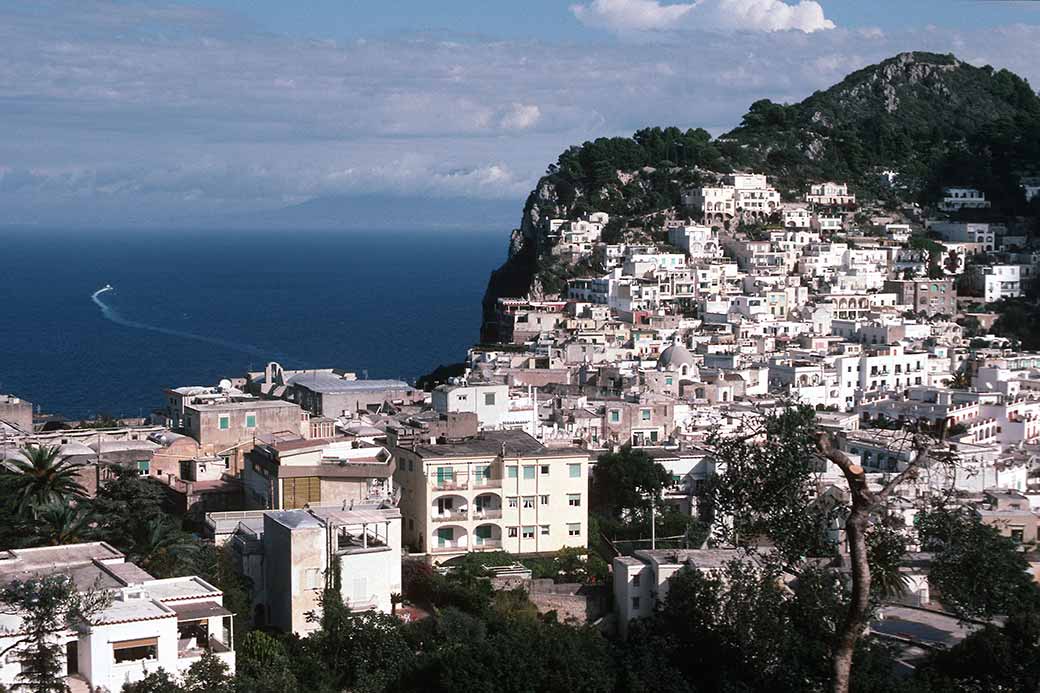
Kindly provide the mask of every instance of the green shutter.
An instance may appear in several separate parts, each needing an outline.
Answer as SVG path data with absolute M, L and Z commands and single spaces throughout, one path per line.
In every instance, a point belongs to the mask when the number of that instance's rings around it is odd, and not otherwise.
M 447 543 L 452 541 L 454 537 L 454 532 L 453 528 L 439 528 L 437 532 L 439 546 L 443 546 Z

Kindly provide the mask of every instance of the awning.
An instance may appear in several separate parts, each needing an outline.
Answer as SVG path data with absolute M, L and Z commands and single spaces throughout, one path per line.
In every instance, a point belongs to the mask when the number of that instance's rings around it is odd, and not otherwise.
M 176 612 L 178 621 L 190 621 L 201 620 L 216 617 L 230 616 L 234 614 L 222 606 L 214 602 L 199 602 L 201 603 L 178 604 L 165 604 Z

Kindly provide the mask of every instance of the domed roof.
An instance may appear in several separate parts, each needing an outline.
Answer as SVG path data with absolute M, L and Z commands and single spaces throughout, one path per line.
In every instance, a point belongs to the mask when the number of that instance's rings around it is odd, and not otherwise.
M 658 370 L 679 370 L 684 364 L 691 370 L 696 369 L 696 363 L 694 357 L 684 345 L 679 342 L 675 342 L 662 351 L 658 360 L 657 366 Z

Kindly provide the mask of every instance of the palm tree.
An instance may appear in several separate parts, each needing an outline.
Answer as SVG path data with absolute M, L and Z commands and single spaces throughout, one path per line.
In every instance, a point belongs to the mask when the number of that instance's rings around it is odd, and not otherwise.
M 34 537 L 34 545 L 45 545 L 54 546 L 77 543 L 93 539 L 96 533 L 96 516 L 89 506 L 52 503 L 39 508 L 36 520 L 31 530 Z
M 77 479 L 81 465 L 61 456 L 60 446 L 30 445 L 21 448 L 20 456 L 7 459 L 0 467 L 0 477 L 9 488 L 19 512 L 31 511 L 33 518 L 37 518 L 37 510 L 43 506 L 51 503 L 66 504 L 71 500 L 86 498 L 86 491 Z
M 157 515 L 135 525 L 133 533 L 133 545 L 130 551 L 129 559 L 157 577 L 169 577 L 179 574 L 189 567 L 186 565 L 196 558 L 199 552 L 199 544 L 190 534 L 180 529 L 165 516 Z

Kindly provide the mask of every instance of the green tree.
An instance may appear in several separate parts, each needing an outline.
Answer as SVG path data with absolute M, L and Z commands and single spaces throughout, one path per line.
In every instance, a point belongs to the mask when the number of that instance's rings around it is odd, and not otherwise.
M 106 468 L 109 477 L 100 484 L 96 496 L 89 502 L 100 523 L 99 532 L 103 539 L 122 551 L 131 552 L 140 525 L 163 515 L 165 500 L 165 491 L 161 483 L 147 476 L 141 476 L 138 470 L 118 465 L 113 465 Z M 135 523 L 127 522 L 125 518 L 135 518 Z
M 236 690 L 242 693 L 296 693 L 300 688 L 285 647 L 280 640 L 261 631 L 252 631 L 243 638 L 237 641 L 236 654 Z
M 95 526 L 97 518 L 89 505 L 83 504 L 73 505 L 50 503 L 38 508 L 36 521 L 31 527 L 32 542 L 33 546 L 55 546 L 90 541 L 98 533 Z
M 0 467 L 0 476 L 5 477 L 5 487 L 13 492 L 18 510 L 35 518 L 39 508 L 50 503 L 66 503 L 70 500 L 85 498 L 86 492 L 78 480 L 80 466 L 61 455 L 60 446 L 26 445 L 20 450 L 20 456 L 8 459 Z
M 938 590 L 942 603 L 954 613 L 963 617 L 987 618 L 1040 608 L 1040 593 L 1029 572 L 1029 564 L 1012 539 L 1003 536 L 994 528 L 984 524 L 974 511 L 964 508 L 949 508 L 934 503 L 927 511 L 918 514 L 916 521 L 922 549 L 934 552 L 928 579 Z
M 613 518 L 621 518 L 625 516 L 637 516 L 648 513 L 650 508 L 660 499 L 661 492 L 670 481 L 670 475 L 664 467 L 650 458 L 643 450 L 624 445 L 618 452 L 606 453 L 600 456 L 594 468 L 590 501 L 593 510 Z
M 156 577 L 171 577 L 190 573 L 201 550 L 201 545 L 188 533 L 180 529 L 172 519 L 162 514 L 133 523 L 131 544 L 128 553 L 129 559 Z
M 12 650 L 18 650 L 21 668 L 15 689 L 38 693 L 66 693 L 62 663 L 65 653 L 56 636 L 60 632 L 69 630 L 80 632 L 89 627 L 91 617 L 107 607 L 111 598 L 106 592 L 93 588 L 82 592 L 78 590 L 70 577 L 63 575 L 52 575 L 47 577 L 12 581 L 0 590 L 0 611 L 19 616 L 21 620 L 19 632 L 21 637 L 1 652 L 0 657 Z
M 849 691 L 852 667 L 860 640 L 868 625 L 872 609 L 872 574 L 897 568 L 870 562 L 891 558 L 891 551 L 871 551 L 868 539 L 873 525 L 883 516 L 887 496 L 926 465 L 951 464 L 953 458 L 940 458 L 932 451 L 931 438 L 907 431 L 907 443 L 916 453 L 914 461 L 877 491 L 868 485 L 865 471 L 837 447 L 831 435 L 816 430 L 813 411 L 806 407 L 788 407 L 779 413 L 762 414 L 760 425 L 737 437 L 713 436 L 711 442 L 719 472 L 711 498 L 716 541 L 746 545 L 767 544 L 785 570 L 801 573 L 807 557 L 824 557 L 834 554 L 824 530 L 838 524 L 844 531 L 849 550 L 850 590 L 844 614 L 834 633 L 830 658 L 832 669 L 831 688 L 836 693 Z M 818 495 L 817 474 L 829 462 L 840 469 L 846 482 L 842 494 Z M 847 494 L 848 504 L 839 500 Z
M 160 668 L 159 670 L 148 675 L 139 681 L 133 682 L 129 682 L 123 685 L 122 693 L 185 693 L 185 689 L 180 684 L 171 674 Z
M 215 655 L 207 652 L 198 661 L 193 663 L 184 674 L 182 686 L 185 693 L 235 693 L 234 680 L 227 665 Z

